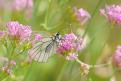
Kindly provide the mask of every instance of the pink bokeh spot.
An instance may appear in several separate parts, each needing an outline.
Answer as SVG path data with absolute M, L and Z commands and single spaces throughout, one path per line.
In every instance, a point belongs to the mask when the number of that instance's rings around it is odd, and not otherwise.
M 118 46 L 114 55 L 113 56 L 113 61 L 116 66 L 121 69 L 121 46 Z
M 91 17 L 91 16 L 88 11 L 87 11 L 82 8 L 78 9 L 75 7 L 74 6 L 74 11 L 77 19 L 82 25 L 86 23 Z
M 44 37 L 40 34 L 36 34 L 35 37 L 36 42 L 37 41 L 41 41 L 43 38 Z
M 108 19 L 108 21 L 114 24 L 121 25 L 121 5 L 108 5 L 110 6 L 106 5 L 104 9 L 100 9 L 100 14 Z
M 32 9 L 33 5 L 33 0 L 13 0 L 12 4 L 13 2 L 12 7 L 13 5 L 13 10 L 22 11 L 20 10 L 27 9 Z

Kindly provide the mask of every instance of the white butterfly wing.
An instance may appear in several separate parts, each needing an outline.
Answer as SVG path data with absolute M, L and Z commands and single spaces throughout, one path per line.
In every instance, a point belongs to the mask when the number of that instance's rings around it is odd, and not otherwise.
M 54 54 L 55 46 L 55 42 L 51 40 L 53 39 L 45 40 L 47 39 L 43 39 L 42 41 L 36 43 L 33 47 L 33 49 L 32 47 L 29 51 L 30 57 L 36 61 L 41 62 L 47 62 L 48 58 Z M 45 41 L 45 42 L 44 43 L 44 41 Z

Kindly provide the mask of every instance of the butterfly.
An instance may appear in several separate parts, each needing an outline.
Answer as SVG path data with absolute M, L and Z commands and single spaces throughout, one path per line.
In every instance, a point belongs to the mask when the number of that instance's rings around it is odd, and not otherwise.
M 55 36 L 47 37 L 44 38 L 40 41 L 35 43 L 33 47 L 29 50 L 29 54 L 30 58 L 31 58 L 36 61 L 41 62 L 47 62 L 50 56 L 51 57 L 54 53 L 55 55 L 55 53 L 60 41 L 61 41 L 61 36 L 59 32 L 54 35 Z

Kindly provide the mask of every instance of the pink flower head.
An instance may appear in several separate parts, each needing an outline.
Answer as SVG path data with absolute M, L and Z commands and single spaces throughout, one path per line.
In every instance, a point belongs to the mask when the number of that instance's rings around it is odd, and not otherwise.
M 91 17 L 89 13 L 85 10 L 82 8 L 78 9 L 75 7 L 74 9 L 76 17 L 77 17 L 77 19 L 82 25 L 86 23 Z
M 121 46 L 118 46 L 116 51 L 114 55 L 113 56 L 113 61 L 115 65 L 119 68 L 121 68 Z
M 43 39 L 42 35 L 38 34 L 36 34 L 35 39 L 37 41 L 41 41 Z
M 57 52 L 61 54 L 62 53 L 69 51 L 72 49 L 73 49 L 73 45 L 72 42 L 65 40 L 61 41 L 61 42 L 58 49 L 57 48 Z
M 59 48 L 58 46 L 57 53 L 58 53 L 64 56 L 67 56 L 65 58 L 68 60 L 75 60 L 77 57 L 78 56 L 74 53 L 77 53 L 79 51 L 81 51 L 79 50 L 83 47 L 81 46 L 83 41 L 80 41 L 80 39 L 78 40 L 76 35 L 73 33 L 69 33 L 71 34 L 67 34 L 62 38 L 63 40 L 62 39 L 60 43 L 59 44 Z
M 17 23 L 19 22 L 12 21 L 10 22 L 8 22 L 7 25 L 8 30 L 8 34 L 15 39 L 20 40 L 24 40 L 22 41 L 28 40 L 32 33 L 32 31 L 30 27 L 31 26 L 27 26 Z
M 66 56 L 66 60 L 75 60 L 79 57 L 78 56 L 77 54 L 68 54 L 70 55 Z
M 25 39 L 29 39 L 30 35 L 31 37 L 32 31 L 31 29 L 30 26 L 26 25 L 27 26 L 20 24 L 20 28 L 21 27 L 19 32 L 20 38 L 20 39 L 27 40 Z
M 14 36 L 16 36 L 19 30 L 19 23 L 14 21 L 10 22 L 7 23 L 7 24 L 9 35 Z
M 66 52 L 68 52 L 74 49 L 75 45 L 76 44 L 74 44 L 77 38 L 73 33 L 69 33 L 71 34 L 66 34 L 61 42 L 60 41 L 59 48 L 57 50 L 58 53 L 62 54 Z
M 106 17 L 109 21 L 110 22 L 114 24 L 116 24 L 121 25 L 121 5 L 112 5 L 108 6 L 106 5 L 104 9 L 100 9 L 100 14 Z
M 64 36 L 64 40 L 67 40 L 72 41 L 77 39 L 77 35 L 76 37 L 75 34 L 71 33 L 69 34 L 67 34 Z

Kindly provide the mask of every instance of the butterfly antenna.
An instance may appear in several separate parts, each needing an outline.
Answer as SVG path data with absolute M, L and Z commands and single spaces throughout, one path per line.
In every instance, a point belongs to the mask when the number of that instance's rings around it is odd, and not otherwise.
M 61 30 L 63 33 L 69 32 L 69 33 L 73 33 L 72 26 L 72 24 L 67 24 L 66 28 L 62 28 L 64 29 L 57 31 L 60 33 Z M 65 32 L 65 31 L 66 31 L 67 32 Z

